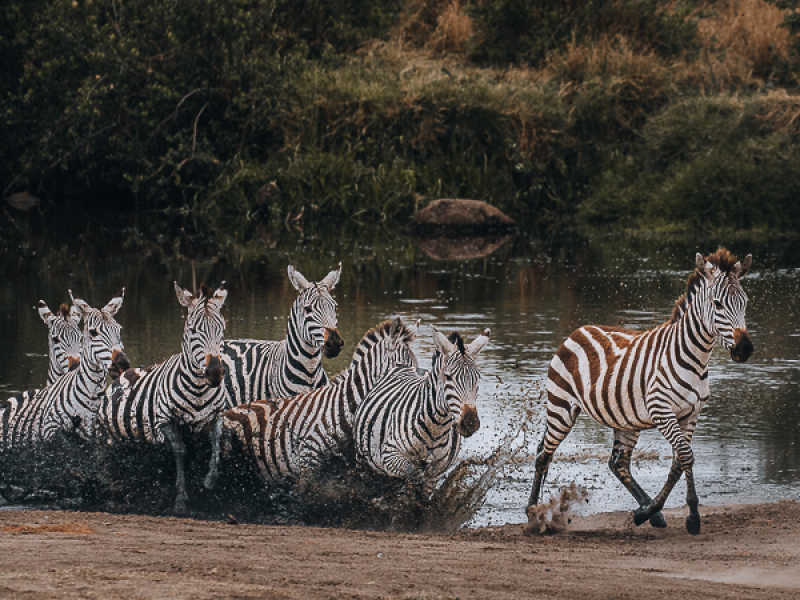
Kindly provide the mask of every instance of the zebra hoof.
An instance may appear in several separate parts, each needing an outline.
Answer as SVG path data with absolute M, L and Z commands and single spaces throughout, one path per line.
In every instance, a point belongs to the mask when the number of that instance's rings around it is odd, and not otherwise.
M 668 526 L 665 518 L 662 512 L 659 511 L 652 516 L 649 520 L 651 526 L 655 528 L 665 528 Z
M 634 522 L 636 526 L 640 526 L 644 523 L 650 519 L 647 508 L 640 507 L 634 511 Z
M 692 535 L 699 535 L 701 528 L 701 520 L 699 514 L 689 514 L 686 519 L 686 528 L 688 533 Z
M 179 498 L 175 500 L 174 509 L 174 513 L 182 515 L 187 513 L 187 507 L 186 502 L 183 498 Z
M 209 491 L 213 490 L 216 486 L 218 477 L 208 474 L 204 480 L 204 488 Z

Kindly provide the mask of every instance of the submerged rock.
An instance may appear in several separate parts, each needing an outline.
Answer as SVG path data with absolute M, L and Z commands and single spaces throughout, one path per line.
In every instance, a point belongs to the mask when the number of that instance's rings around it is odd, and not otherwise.
M 514 229 L 516 222 L 497 208 L 482 201 L 463 199 L 439 199 L 432 202 L 413 217 L 410 223 L 411 232 L 417 235 L 439 235 L 445 233 L 451 235 L 477 234 L 491 232 L 508 232 Z
M 494 252 L 512 238 L 511 233 L 506 235 L 484 236 L 470 236 L 460 237 L 438 236 L 434 237 L 414 236 L 413 241 L 426 255 L 438 260 L 465 260 L 484 257 Z

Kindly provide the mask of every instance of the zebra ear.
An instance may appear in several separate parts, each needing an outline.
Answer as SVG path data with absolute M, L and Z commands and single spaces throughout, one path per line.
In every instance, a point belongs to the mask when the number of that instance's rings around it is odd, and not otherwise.
M 467 353 L 473 357 L 477 355 L 489 341 L 491 333 L 491 329 L 486 328 L 481 335 L 476 338 L 473 342 L 466 347 Z
M 340 277 L 342 266 L 341 262 L 339 262 L 338 268 L 330 272 L 324 279 L 320 281 L 320 284 L 325 285 L 329 290 L 334 288 L 338 282 Z
M 712 263 L 706 260 L 699 251 L 696 255 L 696 267 L 699 272 L 709 279 L 713 279 L 716 274 L 716 266 Z
M 455 350 L 455 346 L 440 332 L 432 325 L 431 327 L 433 331 L 434 343 L 435 348 L 441 352 L 444 356 L 448 356 L 450 354 Z
M 310 284 L 306 278 L 298 271 L 294 267 L 293 265 L 289 265 L 287 270 L 290 281 L 297 291 L 302 292 L 309 288 Z
M 193 294 L 188 290 L 184 289 L 175 282 L 174 283 L 174 287 L 178 301 L 182 306 L 187 307 L 191 305 L 194 300 Z
M 101 311 L 105 313 L 110 316 L 114 316 L 121 307 L 123 302 L 125 288 L 123 287 L 119 294 L 110 300 L 107 304 Z
M 398 336 L 402 333 L 404 329 L 404 325 L 401 316 L 395 316 L 391 324 L 390 331 L 390 336 L 392 340 L 396 340 Z
M 752 254 L 748 254 L 741 262 L 737 262 L 734 266 L 734 272 L 737 278 L 741 278 L 746 276 L 749 272 L 752 264 Z
M 92 312 L 92 308 L 86 302 L 79 298 L 75 298 L 73 294 L 71 289 L 68 290 L 71 300 L 73 304 L 81 313 L 84 316 Z
M 49 325 L 49 321 L 53 318 L 53 315 L 46 303 L 42 300 L 40 300 L 38 306 L 38 312 L 40 316 L 44 323 Z
M 219 309 L 223 306 L 227 296 L 226 282 L 222 281 L 218 289 L 214 293 L 212 300 Z

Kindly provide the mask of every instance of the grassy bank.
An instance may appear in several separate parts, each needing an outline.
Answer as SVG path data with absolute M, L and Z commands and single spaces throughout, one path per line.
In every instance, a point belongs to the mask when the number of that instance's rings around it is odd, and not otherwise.
M 286 223 L 391 222 L 401 225 L 431 198 L 454 196 L 486 200 L 506 211 L 527 229 L 539 232 L 573 222 L 654 229 L 798 230 L 800 214 L 795 201 L 798 187 L 796 67 L 792 9 L 759 0 L 700 2 L 609 1 L 593 3 L 428 1 L 296 4 L 286 1 L 164 2 L 12 2 L 0 11 L 0 50 L 3 72 L 0 129 L 0 175 L 6 199 L 25 190 L 42 200 L 29 214 L 7 206 L 2 228 L 14 236 L 45 224 L 79 227 L 88 214 L 108 223 L 150 228 L 177 226 L 238 239 L 263 238 Z M 263 194 L 265 183 L 275 180 L 282 194 Z

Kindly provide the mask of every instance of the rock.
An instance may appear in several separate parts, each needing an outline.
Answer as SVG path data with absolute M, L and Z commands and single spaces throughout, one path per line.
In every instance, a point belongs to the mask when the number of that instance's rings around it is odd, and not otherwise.
M 8 205 L 20 211 L 27 211 L 33 208 L 40 206 L 41 200 L 37 197 L 32 195 L 26 189 L 26 191 L 15 193 L 6 198 L 6 201 Z
M 476 234 L 491 232 L 507 232 L 513 230 L 515 226 L 515 222 L 496 207 L 481 201 L 464 199 L 439 199 L 432 202 L 413 217 L 410 223 L 411 231 L 416 235 L 435 235 L 443 233 L 453 235 Z

